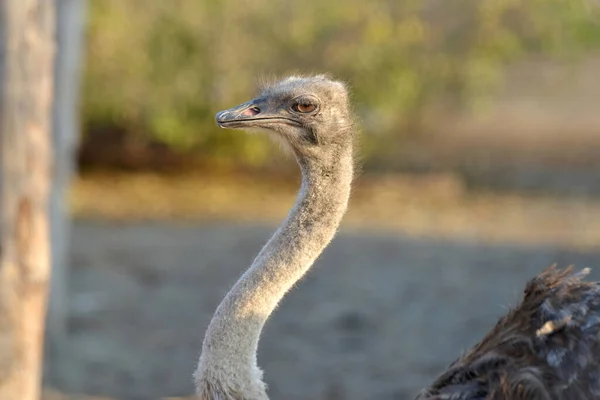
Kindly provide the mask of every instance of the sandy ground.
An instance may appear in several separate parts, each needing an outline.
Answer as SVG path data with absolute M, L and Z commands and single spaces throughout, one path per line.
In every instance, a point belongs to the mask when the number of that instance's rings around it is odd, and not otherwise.
M 346 228 L 341 232 L 306 278 L 292 291 L 268 323 L 261 342 L 259 357 L 273 399 L 303 400 L 380 399 L 410 399 L 465 348 L 477 341 L 520 295 L 526 280 L 551 263 L 600 266 L 600 248 L 568 246 L 555 243 L 531 244 L 486 243 L 470 239 L 437 239 Z M 68 342 L 60 352 L 49 355 L 46 370 L 47 399 L 79 399 L 81 394 L 128 400 L 189 396 L 193 390 L 191 378 L 205 329 L 217 304 L 271 233 L 273 225 L 217 223 L 112 223 L 77 220 L 74 227 L 71 317 Z M 72 396 L 52 394 L 51 388 Z M 593 276 L 600 277 L 600 267 Z

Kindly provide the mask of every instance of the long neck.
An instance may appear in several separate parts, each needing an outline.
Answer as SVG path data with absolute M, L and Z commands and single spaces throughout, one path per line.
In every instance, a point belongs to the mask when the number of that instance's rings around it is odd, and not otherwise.
M 256 362 L 256 353 L 260 334 L 266 320 L 286 293 L 307 271 L 333 238 L 346 210 L 350 192 L 353 173 L 352 148 L 342 149 L 333 149 L 329 157 L 320 157 L 319 161 L 299 158 L 302 174 L 302 185 L 295 203 L 288 216 L 258 255 L 251 266 L 229 292 L 218 308 L 207 330 L 199 365 L 196 375 L 198 379 L 209 379 L 230 380 L 222 383 L 235 386 L 242 391 L 246 381 L 260 380 L 261 374 Z

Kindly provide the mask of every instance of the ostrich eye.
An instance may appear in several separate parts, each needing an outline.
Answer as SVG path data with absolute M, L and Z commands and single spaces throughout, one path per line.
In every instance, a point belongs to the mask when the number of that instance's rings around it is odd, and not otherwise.
M 297 103 L 292 106 L 293 110 L 302 113 L 309 113 L 313 111 L 318 107 L 314 104 L 306 102 L 302 102 L 304 103 Z

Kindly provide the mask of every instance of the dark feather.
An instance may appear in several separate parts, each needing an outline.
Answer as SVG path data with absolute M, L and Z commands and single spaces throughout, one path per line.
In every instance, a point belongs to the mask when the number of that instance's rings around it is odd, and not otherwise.
M 521 303 L 498 322 L 491 332 L 478 344 L 457 360 L 429 387 L 425 389 L 417 396 L 417 400 L 505 400 L 536 399 L 545 400 L 600 399 L 600 283 L 581 281 L 590 270 L 573 273 L 572 267 L 560 271 L 553 266 L 527 283 Z

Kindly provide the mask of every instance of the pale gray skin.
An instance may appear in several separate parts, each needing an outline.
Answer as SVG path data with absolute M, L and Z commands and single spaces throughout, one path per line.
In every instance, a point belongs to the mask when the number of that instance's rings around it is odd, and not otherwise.
M 217 124 L 224 128 L 267 130 L 276 139 L 282 142 L 294 155 L 302 171 L 302 183 L 297 199 L 288 216 L 257 256 L 252 264 L 226 296 L 216 311 L 206 332 L 201 355 L 195 376 L 198 396 L 204 400 L 268 400 L 261 370 L 257 365 L 257 349 L 260 335 L 266 320 L 289 289 L 302 277 L 333 238 L 347 208 L 353 176 L 354 119 L 350 107 L 348 92 L 344 84 L 331 80 L 324 76 L 292 77 L 265 87 L 257 98 L 234 108 L 219 112 L 216 117 Z

